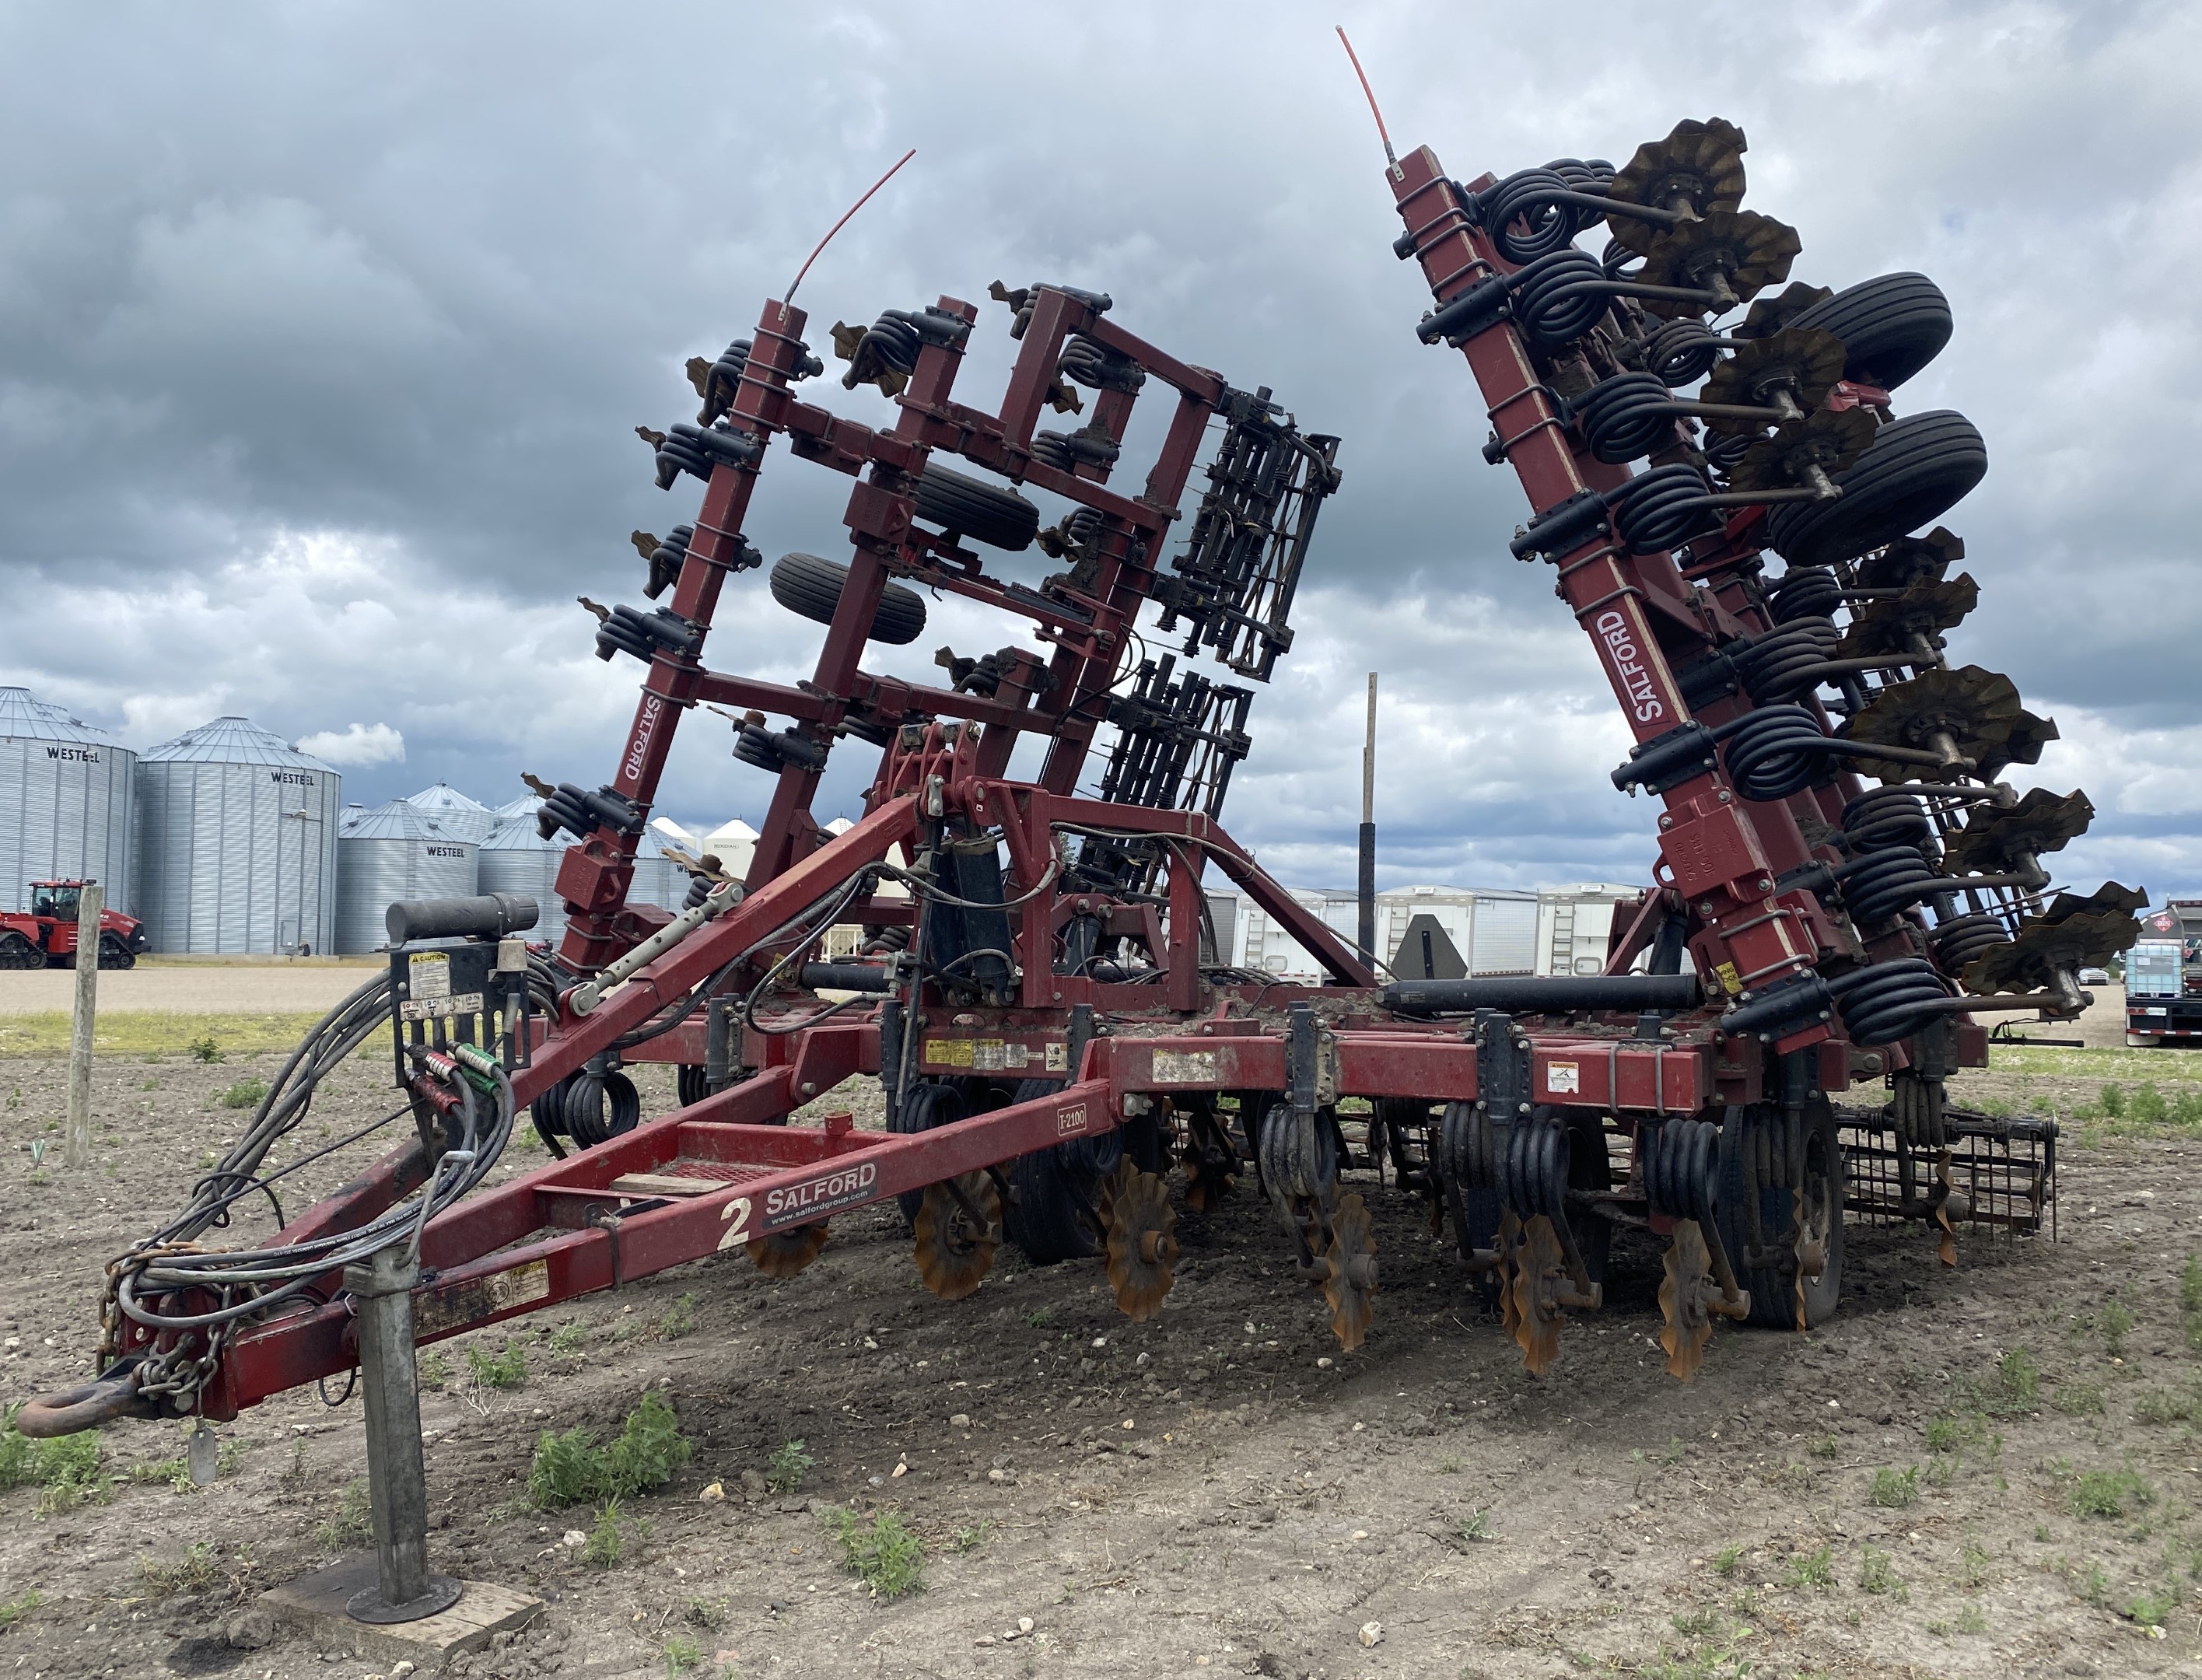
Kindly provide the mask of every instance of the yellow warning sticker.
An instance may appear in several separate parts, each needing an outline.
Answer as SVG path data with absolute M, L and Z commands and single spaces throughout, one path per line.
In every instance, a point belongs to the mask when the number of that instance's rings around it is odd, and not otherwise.
M 1724 962 L 1716 965 L 1714 972 L 1728 995 L 1733 996 L 1740 994 L 1743 989 L 1739 972 L 1732 963 Z
M 933 1064 L 969 1068 L 974 1063 L 974 1043 L 969 1040 L 933 1038 L 924 1040 L 924 1060 Z

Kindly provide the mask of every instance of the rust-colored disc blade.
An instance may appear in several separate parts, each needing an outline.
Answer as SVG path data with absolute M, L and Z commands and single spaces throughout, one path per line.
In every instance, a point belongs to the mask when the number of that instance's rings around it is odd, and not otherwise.
M 827 1226 L 823 1221 L 752 1238 L 746 1247 L 751 1259 L 761 1272 L 777 1279 L 791 1278 L 806 1269 L 817 1257 L 827 1241 Z
M 1522 1241 L 1522 1226 L 1510 1207 L 1503 1210 L 1498 1234 L 1498 1290 L 1501 1308 L 1502 1327 L 1510 1337 L 1519 1338 L 1521 1321 L 1516 1302 L 1514 1283 Z
M 1138 1170 L 1128 1155 L 1120 1156 L 1116 1166 L 1102 1181 L 1097 1194 L 1095 1208 L 1102 1229 L 1105 1232 L 1111 1221 L 1114 1200 L 1137 1174 Z
M 1638 280 L 1646 285 L 1701 290 L 1709 287 L 1715 274 L 1723 275 L 1737 302 L 1746 301 L 1767 286 L 1784 281 L 1802 243 L 1793 227 L 1757 213 L 1721 211 L 1663 231 L 1654 239 Z M 1693 305 L 1670 301 L 1646 300 L 1646 313 L 1668 317 L 1693 311 Z
M 1940 525 L 1922 537 L 1904 537 L 1857 562 L 1857 582 L 1861 588 L 1905 588 L 1918 583 L 1937 581 L 1946 575 L 1949 567 L 1965 558 L 1964 539 Z
M 1728 487 L 1740 492 L 1796 489 L 1810 484 L 1810 469 L 1816 466 L 1831 476 L 1853 463 L 1870 446 L 1876 427 L 1862 409 L 1837 412 L 1818 410 L 1800 420 L 1786 422 L 1752 445 L 1728 474 Z M 1709 421 L 1710 425 L 1748 426 L 1753 422 Z
M 1978 585 L 1967 573 L 1951 580 L 1916 582 L 1895 597 L 1870 602 L 1857 613 L 1845 637 L 1831 657 L 1840 659 L 1893 652 L 1906 654 L 1915 651 L 1914 638 L 1954 628 L 1972 611 L 1978 603 Z
M 2041 717 L 2022 709 L 2005 739 L 1986 748 L 1979 756 L 1979 773 L 1983 780 L 1996 780 L 2011 764 L 2038 764 L 2046 744 L 2062 738 L 2055 720 Z
M 1967 989 L 1980 994 L 2028 991 L 2050 982 L 2052 975 L 2106 964 L 2111 957 L 2128 948 L 2140 935 L 2139 922 L 2130 912 L 2102 909 L 2067 915 L 2060 920 L 2036 917 L 2022 923 L 2014 940 L 1991 948 L 1966 968 L 1962 979 Z
M 1182 1157 L 1186 1177 L 1186 1204 L 1193 1211 L 1205 1214 L 1215 1211 L 1235 1187 L 1235 1176 L 1210 1152 L 1204 1151 L 1197 1141 L 1186 1148 Z
M 1722 119 L 1681 121 L 1664 139 L 1642 144 L 1606 189 L 1608 197 L 1615 202 L 1671 209 L 1686 205 L 1697 215 L 1738 209 L 1746 186 L 1742 156 L 1747 144 L 1742 130 Z M 1613 234 L 1627 248 L 1643 255 L 1659 230 L 1624 213 L 1609 218 Z
M 1557 1360 L 1560 1329 L 1566 1321 L 1564 1313 L 1551 1298 L 1551 1281 L 1565 1268 L 1563 1249 L 1549 1217 L 1539 1214 L 1528 1222 L 1515 1269 L 1512 1290 L 1516 1317 L 1515 1337 L 1524 1352 L 1526 1366 L 1532 1376 L 1542 1377 Z
M 962 1300 L 977 1290 L 993 1263 L 1002 1228 L 998 1194 L 990 1176 L 981 1171 L 963 1175 L 956 1182 L 987 1218 L 982 1228 L 944 1182 L 928 1186 L 913 1223 L 914 1254 L 922 1283 L 930 1292 L 946 1300 Z
M 1832 333 L 1814 328 L 1792 327 L 1750 341 L 1713 369 L 1700 393 L 1700 400 L 1710 403 L 1765 405 L 1776 390 L 1787 390 L 1801 408 L 1815 410 L 1843 374 L 1846 352 L 1842 341 Z M 1864 422 L 1864 441 L 1869 443 L 1875 428 L 1870 416 L 1852 409 Z M 1715 429 L 1738 430 L 1751 421 L 1716 421 Z
M 1906 681 L 1889 684 L 1852 719 L 1845 734 L 1863 744 L 1922 747 L 1936 734 L 1947 734 L 1961 755 L 1978 760 L 1984 751 L 2008 735 L 2021 714 L 2018 693 L 2008 676 L 1971 665 L 1952 669 L 1930 669 Z M 1903 780 L 1917 772 L 1896 764 L 1867 763 L 1861 770 L 1890 780 Z
M 2021 857 L 2058 851 L 2087 831 L 2095 813 L 2091 802 L 2079 791 L 2060 796 L 2036 787 L 2009 807 L 1977 806 L 1964 828 L 1945 842 L 1946 864 L 1952 872 L 1999 872 L 2011 866 Z
M 1744 321 L 1727 329 L 1727 336 L 1740 339 L 1766 338 L 1781 331 L 1804 312 L 1833 296 L 1833 288 L 1813 286 L 1800 281 L 1789 283 L 1780 294 L 1759 298 L 1752 304 Z
M 2135 914 L 2148 907 L 2149 897 L 2143 889 L 2127 888 L 2117 882 L 2109 882 L 2085 897 L 2067 892 L 2059 892 L 2040 919 L 2055 923 L 2075 916 L 2111 911 Z
M 1373 1315 L 1373 1298 L 1378 1288 L 1375 1240 L 1371 1218 L 1363 1198 L 1357 1192 L 1340 1198 L 1332 1219 L 1332 1240 L 1328 1248 L 1328 1274 L 1322 1287 L 1330 1310 L 1330 1323 L 1344 1352 L 1352 1352 L 1363 1345 Z
M 1112 1201 L 1107 1235 L 1108 1274 L 1119 1307 L 1136 1323 L 1154 1317 L 1173 1285 L 1179 1246 L 1174 1234 L 1178 1217 L 1163 1179 L 1157 1174 L 1133 1173 L 1118 1190 Z
M 1709 1253 L 1696 1220 L 1677 1221 L 1663 1262 L 1663 1279 L 1658 1295 L 1663 1323 L 1660 1342 L 1667 1354 L 1667 1372 L 1684 1382 L 1691 1382 L 1700 1367 L 1711 1332 L 1710 1317 L 1704 1307 L 1706 1291 L 1710 1288 Z

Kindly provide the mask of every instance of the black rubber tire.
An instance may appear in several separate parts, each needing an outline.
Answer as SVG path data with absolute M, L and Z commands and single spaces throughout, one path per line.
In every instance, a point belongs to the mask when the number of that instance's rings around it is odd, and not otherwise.
M 1787 504 L 1774 508 L 1766 522 L 1767 543 L 1795 566 L 1822 565 L 1852 559 L 1895 539 L 1943 516 L 1979 483 L 1987 470 L 1987 453 L 1980 433 L 1964 416 L 1952 410 L 1932 410 L 1904 417 L 1883 427 L 1867 452 L 1835 478 L 1843 493 L 1834 500 Z
M 890 1129 L 897 1134 L 911 1135 L 960 1121 L 970 1111 L 962 1093 L 952 1083 L 928 1082 L 912 1083 L 898 1105 Z M 898 1194 L 897 1200 L 906 1223 L 913 1223 L 925 1196 L 923 1188 Z
M 1843 340 L 1846 350 L 1845 378 L 1893 391 L 1930 363 L 1952 337 L 1953 321 L 1947 299 L 1933 280 L 1922 274 L 1906 272 L 1881 275 L 1843 289 L 1799 315 L 1790 326 L 1829 332 Z
M 1093 1236 L 1080 1216 L 1082 1207 L 1093 1202 L 1098 1180 L 1064 1157 L 1062 1145 L 1015 1158 L 1005 1170 L 1015 1195 L 1005 1221 L 1009 1238 L 1034 1264 L 1050 1264 L 1094 1253 Z M 1037 1080 L 1022 1081 L 1013 1096 L 1013 1103 L 1026 1102 L 1062 1088 L 1063 1081 Z
M 769 589 L 776 602 L 798 615 L 819 623 L 832 624 L 850 571 L 847 564 L 799 551 L 786 554 L 775 563 L 769 575 Z M 922 633 L 927 618 L 924 598 L 905 586 L 890 580 L 886 585 L 868 634 L 869 640 L 898 646 L 913 641 Z
M 44 969 L 46 965 L 45 954 L 20 933 L 10 930 L 0 938 L 0 969 L 15 970 Z
M 99 970 L 119 970 L 134 968 L 136 955 L 119 936 L 111 933 L 101 934 L 97 949 L 97 965 Z
M 1040 524 L 1038 506 L 1019 494 L 939 466 L 928 464 L 923 470 L 915 500 L 916 516 L 947 532 L 1010 551 L 1020 551 L 1032 545 Z
M 1745 1251 L 1740 1107 L 1729 1107 L 1721 1129 L 1718 1156 L 1719 1202 L 1716 1215 L 1722 1240 L 1751 1299 L 1750 1324 L 1787 1330 L 1815 1329 L 1833 1316 L 1840 1304 L 1845 1246 L 1843 1217 L 1845 1183 L 1840 1146 L 1831 1107 L 1821 1098 L 1807 1110 L 1805 1179 L 1808 1205 L 1816 1201 L 1828 1226 L 1826 1261 L 1819 1278 L 1804 1289 L 1805 1324 L 1797 1323 L 1796 1303 L 1790 1284 L 1779 1270 L 1746 1267 L 1740 1264 Z M 1759 1210 L 1763 1229 L 1769 1241 L 1793 1241 L 1796 1226 L 1791 1192 L 1784 1186 L 1763 1188 Z

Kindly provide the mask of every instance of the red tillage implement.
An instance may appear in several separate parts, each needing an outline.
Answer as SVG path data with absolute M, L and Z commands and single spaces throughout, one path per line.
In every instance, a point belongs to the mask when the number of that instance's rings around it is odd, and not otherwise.
M 1421 336 L 1458 345 L 1535 514 L 1513 547 L 1551 562 L 1640 743 L 1616 783 L 1660 799 L 1658 884 L 1618 918 L 1604 975 L 1390 979 L 1263 873 L 1217 823 L 1251 691 L 1200 673 L 1198 657 L 1260 681 L 1291 642 L 1288 616 L 1337 443 L 1116 326 L 1108 298 L 1065 287 L 997 288 L 1021 347 L 998 411 L 951 395 L 978 310 L 955 298 L 833 333 L 848 374 L 898 402 L 891 431 L 856 424 L 796 395 L 817 372 L 800 309 L 768 302 L 753 338 L 690 368 L 704 412 L 651 440 L 662 485 L 704 480 L 696 522 L 639 542 L 666 607 L 598 609 L 598 650 L 648 667 L 632 732 L 605 786 L 543 787 L 542 829 L 574 834 L 556 882 L 570 922 L 556 953 L 520 943 L 533 910 L 495 899 L 392 907 L 391 973 L 331 1014 L 182 1216 L 111 1266 L 100 1379 L 26 1410 L 24 1427 L 50 1433 L 126 1413 L 223 1416 L 356 1359 L 341 1267 L 393 1243 L 418 1241 L 420 1339 L 462 1332 L 725 1250 L 789 1276 L 816 1257 L 833 1217 L 898 1197 L 923 1281 L 951 1300 L 975 1289 L 1004 1239 L 1043 1264 L 1104 1253 L 1120 1306 L 1151 1317 L 1173 1283 L 1175 1170 L 1191 1205 L 1210 1207 L 1250 1165 L 1345 1347 L 1365 1339 L 1378 1279 L 1369 1212 L 1345 1175 L 1386 1161 L 1451 1229 L 1464 1265 L 1541 1372 L 1569 1312 L 1595 1309 L 1616 1223 L 1668 1238 L 1662 1303 L 1671 1371 L 1694 1373 L 1716 1315 L 1804 1329 L 1835 1309 L 1846 1217 L 1928 1222 L 1950 1260 L 1958 1223 L 2038 1228 L 2051 1199 L 2053 1131 L 1949 1109 L 1943 1076 L 1985 1058 L 1980 1010 L 2074 1011 L 2075 967 L 2120 934 L 2123 889 L 2051 900 L 2037 856 L 2078 831 L 2066 803 L 2022 800 L 1994 776 L 2054 736 L 1992 673 L 1948 667 L 1940 633 L 1964 616 L 1950 535 L 1912 536 L 1969 490 L 1986 460 L 1961 416 L 1892 417 L 1892 392 L 1947 336 L 1947 306 L 1921 276 L 1781 292 L 1795 236 L 1740 210 L 1742 135 L 1716 122 L 1684 125 L 1619 170 L 1574 160 L 1463 187 L 1418 150 L 1387 173 L 1435 305 Z M 709 670 L 702 657 L 727 576 L 762 563 L 741 528 L 773 443 L 851 478 L 848 563 L 792 554 L 773 569 L 774 598 L 827 626 L 813 678 L 792 688 Z M 387 1022 L 418 1137 L 255 1248 L 208 1248 L 327 1069 Z M 739 709 L 733 751 L 776 784 L 745 880 L 704 858 L 682 913 L 627 903 L 633 856 L 681 719 L 700 704 Z M 900 579 L 992 605 L 1026 622 L 1043 648 L 940 657 L 945 687 L 866 671 L 865 645 L 919 634 L 924 600 Z M 1328 971 L 1321 987 L 1234 970 L 1212 946 L 1201 883 L 1216 869 Z M 883 749 L 862 822 L 834 838 L 810 814 L 830 753 L 850 737 Z M 785 1123 L 854 1075 L 880 1079 L 889 1129 Z M 1134 404 L 1157 388 L 1171 411 L 1139 493 L 1111 488 Z M 524 1107 L 560 1159 L 495 1188 L 482 1184 Z M 676 1062 L 683 1106 L 644 1125 L 623 1064 Z M 997 575 L 972 544 L 1018 552 L 1035 543 L 1065 568 L 1035 587 Z M 1218 421 L 1204 494 L 1164 566 L 1196 458 Z M 1863 1078 L 1892 1087 L 1887 1105 L 1838 1115 L 1831 1099 Z M 1141 612 L 1182 654 L 1133 658 Z M 864 928 L 856 956 L 818 959 L 829 928 Z M 1616 235 L 1603 260 L 1573 242 L 1601 218 Z M 1101 798 L 1077 791 L 1104 725 Z M 1043 743 L 1033 780 L 1009 775 L 1024 737 Z M 1013 484 L 1071 504 L 1053 528 Z M 1039 430 L 1043 409 L 1080 410 L 1077 431 Z

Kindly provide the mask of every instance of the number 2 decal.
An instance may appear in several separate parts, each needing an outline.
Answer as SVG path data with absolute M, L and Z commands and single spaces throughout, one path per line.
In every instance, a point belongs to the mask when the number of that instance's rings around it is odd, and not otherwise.
M 745 1246 L 750 1239 L 747 1225 L 751 1211 L 751 1200 L 747 1197 L 735 1197 L 726 1205 L 722 1217 L 728 1221 L 728 1227 L 717 1246 L 719 1251 Z

